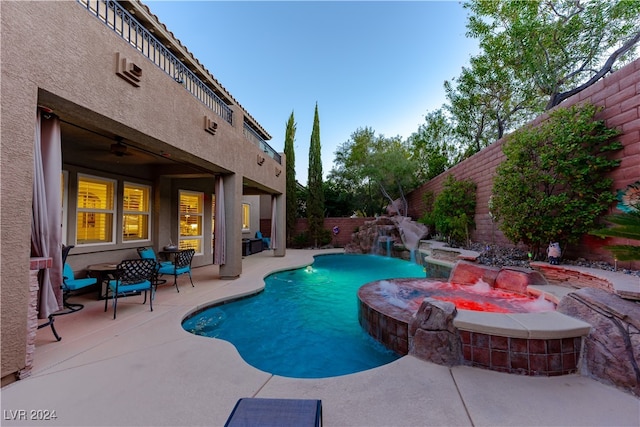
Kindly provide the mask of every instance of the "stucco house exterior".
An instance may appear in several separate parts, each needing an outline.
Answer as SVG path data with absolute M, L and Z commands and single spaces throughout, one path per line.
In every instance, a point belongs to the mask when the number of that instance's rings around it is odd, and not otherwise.
M 242 238 L 254 236 L 266 211 L 269 215 L 274 256 L 285 256 L 285 224 L 285 158 L 266 142 L 271 136 L 157 18 L 147 6 L 137 1 L 72 0 L 52 2 L 0 1 L 1 37 L 1 256 L 2 385 L 15 380 L 29 370 L 30 337 L 46 315 L 40 311 L 40 320 L 34 320 L 34 306 L 42 311 L 42 290 L 34 289 L 40 271 L 47 269 L 56 300 L 60 304 L 60 245 L 75 245 L 66 261 L 77 271 L 91 264 L 137 257 L 136 247 L 151 246 L 158 252 L 169 242 L 196 250 L 193 267 L 217 263 L 221 279 L 234 279 L 242 274 Z M 46 172 L 40 182 L 50 199 L 43 215 L 54 219 L 47 225 L 50 263 L 34 263 L 33 235 L 38 176 L 41 168 Z

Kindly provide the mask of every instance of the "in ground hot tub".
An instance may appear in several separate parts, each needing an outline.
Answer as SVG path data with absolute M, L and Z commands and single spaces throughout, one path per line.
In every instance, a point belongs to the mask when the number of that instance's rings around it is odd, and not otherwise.
M 426 360 L 447 365 L 465 364 L 497 371 L 529 375 L 554 376 L 576 372 L 583 337 L 587 335 L 591 325 L 555 311 L 553 295 L 538 292 L 532 296 L 528 288 L 534 284 L 539 289 L 546 281 L 538 272 L 510 268 L 498 269 L 461 261 L 455 265 L 449 280 L 454 286 L 435 284 L 431 279 L 397 279 L 372 282 L 361 287 L 358 293 L 360 325 L 372 336 L 400 355 L 411 354 Z M 454 308 L 457 299 L 461 307 Z

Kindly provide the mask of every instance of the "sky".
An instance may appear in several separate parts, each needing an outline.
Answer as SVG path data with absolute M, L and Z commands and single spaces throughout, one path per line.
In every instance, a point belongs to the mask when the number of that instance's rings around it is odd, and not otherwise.
M 423 123 L 426 114 L 439 108 L 446 102 L 443 82 L 457 77 L 472 55 L 478 54 L 477 40 L 465 37 L 467 12 L 458 1 L 176 1 L 142 0 L 150 9 L 236 100 L 273 138 L 267 142 L 278 152 L 283 152 L 286 124 L 292 111 L 296 122 L 295 151 L 296 179 L 305 186 L 307 182 L 309 149 L 315 106 L 318 105 L 322 164 L 324 178 L 332 168 L 337 147 L 348 141 L 357 129 L 368 127 L 383 136 L 408 138 Z

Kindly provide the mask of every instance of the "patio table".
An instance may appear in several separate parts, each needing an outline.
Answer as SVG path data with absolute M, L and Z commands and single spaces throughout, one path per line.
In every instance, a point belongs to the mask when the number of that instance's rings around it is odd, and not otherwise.
M 118 263 L 100 263 L 87 266 L 87 271 L 90 276 L 97 278 L 98 282 L 98 298 L 99 300 L 107 298 L 107 284 L 108 280 L 112 279 L 117 270 Z

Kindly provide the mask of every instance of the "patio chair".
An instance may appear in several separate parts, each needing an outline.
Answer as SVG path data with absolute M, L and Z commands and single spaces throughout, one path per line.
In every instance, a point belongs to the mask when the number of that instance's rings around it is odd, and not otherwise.
M 55 317 L 61 315 L 68 314 L 72 312 L 80 310 L 83 306 L 78 304 L 80 307 L 75 310 L 53 313 L 48 316 L 47 322 L 42 324 L 38 325 L 37 330 L 45 327 L 50 326 L 53 334 L 57 341 L 59 341 L 62 339 L 57 332 L 54 325 Z M 61 253 L 63 265 L 66 265 L 66 261 L 69 251 L 75 246 L 73 245 L 65 246 L 63 243 Z M 67 307 L 66 296 L 67 298 L 67 293 L 64 289 L 64 284 L 62 285 L 63 291 L 63 303 L 64 307 Z M 63 283 L 65 279 L 64 275 L 67 273 L 63 272 Z M 73 275 L 70 276 L 73 277 Z
M 70 303 L 68 300 L 72 292 L 97 284 L 97 278 L 93 278 L 89 277 L 85 278 L 75 278 L 75 274 L 70 265 L 65 262 L 63 270 L 63 279 L 62 283 L 63 293 L 63 306 L 68 309 L 68 311 L 60 314 L 66 314 L 81 310 L 84 306 L 83 304 L 75 303 Z
M 156 254 L 153 248 L 151 247 L 138 247 L 137 251 L 141 259 L 152 259 L 158 263 L 158 267 L 172 265 L 172 261 L 158 261 Z
M 260 231 L 257 231 L 255 237 L 262 240 L 263 244 L 263 249 L 269 249 L 271 246 L 271 241 L 269 237 L 264 237 Z
M 158 274 L 163 275 L 174 275 L 174 282 L 177 292 L 179 292 L 177 281 L 178 276 L 184 274 L 188 274 L 193 288 L 194 286 L 191 273 L 191 263 L 196 250 L 193 249 L 187 249 L 175 253 L 173 264 L 166 266 L 161 266 L 158 270 Z
M 155 273 L 156 263 L 153 259 L 133 259 L 129 260 L 124 260 L 119 264 L 115 275 L 115 279 L 109 280 L 107 288 L 107 298 L 105 298 L 105 313 L 107 310 L 109 295 L 110 292 L 113 302 L 114 314 L 113 318 L 116 319 L 118 297 L 136 294 L 144 291 L 144 299 L 143 304 L 145 304 L 147 299 L 147 290 L 150 294 L 150 311 L 153 311 L 152 300 L 153 302 L 153 278 Z
M 322 407 L 321 400 L 309 399 L 285 399 L 263 398 L 241 398 L 236 404 L 225 424 L 225 427 L 234 427 L 238 426 L 249 427 L 253 426 L 258 427 L 278 427 L 282 426 L 311 427 L 318 427 L 322 426 Z
M 153 248 L 151 247 L 140 247 L 136 249 L 141 259 L 152 259 L 156 262 L 155 273 L 153 280 L 155 286 L 165 283 L 166 281 L 158 279 L 158 271 L 161 267 L 165 266 L 169 266 L 173 265 L 173 261 L 159 261 Z

